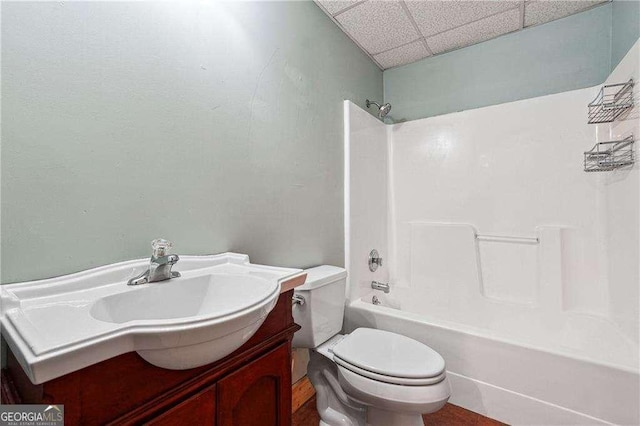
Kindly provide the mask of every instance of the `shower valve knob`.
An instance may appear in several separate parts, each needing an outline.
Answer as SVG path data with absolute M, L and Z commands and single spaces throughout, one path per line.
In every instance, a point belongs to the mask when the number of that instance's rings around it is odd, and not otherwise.
M 382 266 L 383 262 L 383 260 L 376 249 L 373 249 L 370 253 L 368 262 L 369 268 L 371 272 L 375 272 L 376 271 L 378 267 Z

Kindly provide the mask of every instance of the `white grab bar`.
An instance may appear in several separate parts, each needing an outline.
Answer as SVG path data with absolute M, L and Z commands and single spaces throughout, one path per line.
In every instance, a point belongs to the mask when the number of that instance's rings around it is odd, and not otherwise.
M 476 238 L 478 241 L 497 242 L 513 243 L 526 244 L 539 244 L 539 237 L 528 237 L 514 236 L 492 235 L 484 235 L 476 234 Z

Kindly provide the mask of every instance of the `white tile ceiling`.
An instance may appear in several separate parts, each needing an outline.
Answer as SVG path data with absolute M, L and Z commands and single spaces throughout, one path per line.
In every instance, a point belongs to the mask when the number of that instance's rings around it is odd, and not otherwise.
M 611 0 L 405 0 L 314 0 L 349 37 L 383 69 L 404 65 L 431 56 L 468 46 L 531 26 L 541 24 L 589 9 Z

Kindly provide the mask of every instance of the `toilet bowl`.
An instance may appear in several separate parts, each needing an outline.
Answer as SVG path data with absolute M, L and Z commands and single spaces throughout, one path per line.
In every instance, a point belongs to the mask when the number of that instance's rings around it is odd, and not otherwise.
M 305 303 L 294 305 L 294 320 L 303 327 L 294 336 L 293 346 L 310 348 L 308 375 L 316 391 L 316 402 L 322 425 L 387 425 L 423 425 L 422 415 L 439 410 L 447 401 L 450 395 L 450 385 L 446 376 L 444 359 L 435 351 L 422 343 L 402 335 L 381 330 L 360 328 L 347 335 L 340 334 L 345 301 L 346 271 L 341 268 L 323 266 L 307 270 L 307 282 L 296 290 L 297 298 Z

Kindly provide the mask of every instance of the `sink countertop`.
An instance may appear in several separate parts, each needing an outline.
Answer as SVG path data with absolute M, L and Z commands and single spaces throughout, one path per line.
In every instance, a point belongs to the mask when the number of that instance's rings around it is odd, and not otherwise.
M 248 321 L 263 321 L 275 304 L 278 295 L 304 283 L 307 274 L 300 269 L 282 268 L 251 264 L 247 255 L 231 253 L 209 256 L 183 256 L 173 269 L 180 272 L 183 276 L 166 281 L 128 287 L 127 280 L 143 271 L 148 265 L 148 259 L 123 262 L 51 279 L 4 285 L 0 289 L 0 320 L 3 335 L 32 381 L 40 383 L 126 352 L 196 344 L 212 337 L 211 332 L 203 338 L 202 329 L 212 330 L 224 322 L 224 333 L 236 331 Z M 131 311 L 117 317 L 118 310 L 126 309 L 126 298 L 130 298 Z M 240 323 L 238 319 L 251 310 L 252 318 L 245 316 L 245 323 Z M 166 301 L 161 297 L 167 293 Z M 113 298 L 112 306 L 107 304 Z M 152 297 L 152 293 L 162 293 Z

